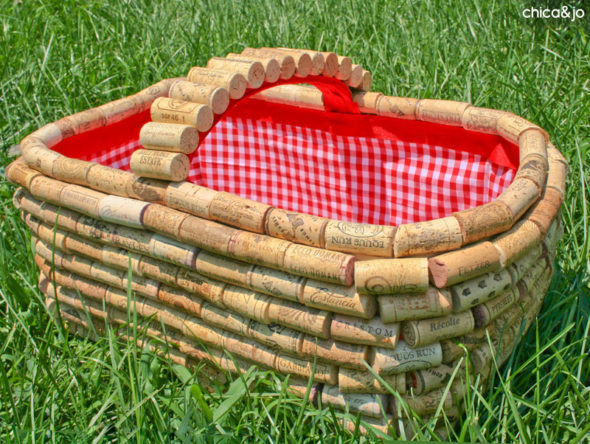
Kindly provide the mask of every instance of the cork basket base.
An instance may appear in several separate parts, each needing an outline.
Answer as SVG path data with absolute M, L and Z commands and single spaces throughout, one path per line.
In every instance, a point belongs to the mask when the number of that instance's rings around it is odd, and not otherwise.
M 241 372 L 255 365 L 291 376 L 293 392 L 304 394 L 309 378 L 313 378 L 312 399 L 361 416 L 366 425 L 388 431 L 410 426 L 408 408 L 426 419 L 442 405 L 447 418 L 458 418 L 466 383 L 486 384 L 495 362 L 502 365 L 539 312 L 552 277 L 554 256 L 563 231 L 560 212 L 568 166 L 543 129 L 513 114 L 452 101 L 390 97 L 370 91 L 371 74 L 345 57 L 328 52 L 279 48 L 251 48 L 191 69 L 187 78 L 163 81 L 135 95 L 52 122 L 28 136 L 21 143 L 22 156 L 7 167 L 7 177 L 19 186 L 13 198 L 32 234 L 40 288 L 50 309 L 58 309 L 74 331 L 82 335 L 104 334 L 105 322 L 115 327 L 127 324 L 128 288 L 133 292 L 133 307 L 154 344 L 168 344 L 170 358 L 186 367 L 205 360 L 214 369 Z M 434 219 L 404 223 L 397 226 L 349 222 L 296 212 L 186 181 L 192 156 L 224 113 L 242 98 L 256 93 L 257 100 L 330 113 L 331 102 L 339 112 L 429 122 L 444 133 L 445 127 L 498 136 L 519 147 L 518 168 L 511 183 L 493 200 Z M 129 171 L 67 156 L 79 151 L 80 137 L 95 137 L 112 128 L 130 128 L 141 146 L 133 145 Z M 307 80 L 337 89 L 312 90 L 298 84 Z M 463 367 L 469 362 L 474 380 L 465 381 Z

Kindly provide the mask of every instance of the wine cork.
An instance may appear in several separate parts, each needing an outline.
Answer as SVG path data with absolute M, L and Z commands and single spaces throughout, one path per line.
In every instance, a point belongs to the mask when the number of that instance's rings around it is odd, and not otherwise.
M 27 226 L 34 234 L 38 234 L 40 224 L 39 220 L 29 214 L 21 213 L 21 217 Z
M 141 215 L 141 223 L 144 228 L 167 235 L 178 240 L 180 233 L 180 228 L 185 220 L 189 217 L 186 213 L 172 209 L 164 205 L 154 204 L 147 204 Z
M 245 57 L 258 57 L 274 59 L 280 64 L 280 75 L 281 79 L 290 79 L 294 74 L 296 69 L 300 70 L 300 74 L 304 72 L 301 60 L 299 58 L 297 66 L 295 60 L 291 55 L 274 51 L 268 51 L 259 49 L 247 48 L 243 50 L 241 55 Z M 304 77 L 308 75 L 311 69 L 311 60 L 305 59 L 304 64 L 308 61 L 309 63 L 308 67 L 306 67 L 307 71 L 303 76 Z
M 96 261 L 102 261 L 103 255 L 103 250 L 102 245 L 91 242 L 86 239 L 80 238 L 72 234 L 68 234 L 64 241 L 66 250 L 77 253 L 81 254 Z
M 461 312 L 489 300 L 510 289 L 513 285 L 510 273 L 507 269 L 496 272 L 488 273 L 458 284 L 451 288 L 453 300 L 453 312 Z
M 324 361 L 337 364 L 341 367 L 346 367 L 355 368 L 361 370 L 366 370 L 365 363 L 368 359 L 368 347 L 363 345 L 334 341 L 333 339 L 323 340 L 310 336 L 304 336 L 301 346 L 301 353 L 305 356 L 312 359 L 316 357 Z
M 102 108 L 98 107 L 85 110 L 66 117 L 69 122 L 72 129 L 73 129 L 74 135 L 85 133 L 98 128 L 104 127 L 107 123 L 107 118 Z M 136 111 L 135 106 L 132 110 Z
M 125 272 L 122 270 L 116 270 L 103 264 L 97 262 L 93 262 L 90 269 L 90 274 L 87 276 L 83 276 L 117 288 L 124 289 Z
M 136 228 L 142 229 L 143 227 L 141 220 L 144 211 L 149 204 L 148 203 L 132 199 L 116 196 L 106 196 L 101 199 L 98 205 L 98 216 L 105 221 Z
M 154 122 L 148 122 L 141 127 L 140 136 L 140 142 L 143 147 L 149 150 L 177 152 L 179 153 L 190 154 L 195 151 L 199 141 L 198 131 L 195 127 L 185 124 Z
M 438 388 L 446 386 L 452 377 L 454 371 L 454 367 L 444 364 L 442 364 L 436 367 L 415 371 L 409 371 L 407 381 L 410 389 L 414 395 L 421 395 Z
M 352 70 L 352 63 L 350 58 L 346 56 L 341 56 L 337 55 L 338 69 L 334 76 L 336 79 L 344 81 L 348 80 L 351 74 Z
M 38 200 L 31 196 L 27 191 L 22 188 L 18 188 L 13 197 L 13 202 L 17 208 L 21 210 L 31 214 L 36 217 L 44 220 L 43 216 L 42 203 Z
M 240 73 L 246 80 L 248 88 L 259 88 L 265 80 L 265 71 L 262 63 L 255 61 L 248 61 L 232 59 L 227 59 L 219 57 L 212 57 L 207 63 L 206 67 L 210 69 L 235 73 Z
M 539 244 L 534 247 L 528 252 L 519 259 L 513 262 L 506 270 L 510 273 L 512 281 L 512 285 L 516 285 L 517 283 L 539 259 L 543 253 L 543 246 Z
M 219 192 L 214 197 L 209 206 L 209 217 L 212 219 L 258 233 L 264 234 L 265 217 L 271 206 L 261 203 L 225 192 Z
M 129 197 L 149 202 L 158 203 L 164 203 L 166 191 L 169 182 L 146 177 L 139 177 L 136 175 L 131 175 L 127 185 L 127 194 Z M 172 155 L 175 153 L 162 153 L 166 155 Z M 153 150 L 152 153 L 156 153 Z
M 389 257 L 393 256 L 393 239 L 396 227 L 346 222 L 329 220 L 325 229 L 325 248 L 329 250 L 334 250 L 378 256 Z
M 492 369 L 492 351 L 490 347 L 486 342 L 480 346 L 473 349 L 470 356 L 475 372 L 485 375 L 489 375 Z
M 200 132 L 208 131 L 212 127 L 214 118 L 212 109 L 207 105 L 181 100 L 161 97 L 155 100 L 151 106 L 151 117 L 152 121 L 172 124 L 189 125 L 195 128 Z M 198 134 L 190 136 L 196 139 L 198 144 Z M 147 144 L 154 145 L 155 143 L 146 140 Z
M 532 154 L 521 159 L 520 165 L 518 170 L 516 173 L 514 180 L 522 179 L 525 178 L 531 180 L 540 190 L 544 189 L 547 177 L 548 164 L 547 159 L 536 154 Z
M 459 248 L 462 243 L 462 234 L 460 226 L 457 220 L 453 217 L 447 217 L 423 222 L 399 225 L 395 234 L 394 249 L 393 249 L 395 257 L 401 257 L 415 255 L 429 255 L 438 252 L 452 250 Z
M 247 289 L 231 285 L 227 285 L 223 291 L 222 300 L 224 305 L 249 318 L 260 322 L 266 324 L 270 323 L 269 312 L 269 306 L 271 299 L 269 296 L 260 294 Z
M 228 283 L 244 287 L 248 287 L 248 275 L 252 265 L 226 258 L 222 256 L 215 255 L 205 251 L 201 251 L 197 257 L 196 261 L 195 268 L 199 274 Z
M 203 305 L 204 305 L 203 301 L 190 295 L 186 292 L 180 289 L 164 285 L 161 285 L 158 290 L 157 299 L 167 305 L 171 307 L 193 315 L 201 317 Z
M 56 224 L 60 227 L 71 232 L 76 232 L 77 222 L 82 215 L 73 211 L 55 206 L 44 201 L 40 206 L 42 213 L 38 216 L 49 224 L 54 225 Z
M 127 195 L 127 188 L 133 176 L 128 172 L 98 164 L 93 164 L 86 173 L 86 184 L 90 187 L 108 194 L 126 197 Z
M 231 99 L 239 99 L 243 97 L 247 86 L 247 80 L 242 74 L 235 72 L 230 72 L 199 67 L 193 67 L 189 72 L 187 78 L 190 81 L 196 83 L 200 83 L 222 87 L 228 91 Z
M 42 141 L 47 147 L 47 148 L 51 148 L 59 143 L 64 139 L 59 128 L 55 123 L 49 123 L 38 129 L 31 135 Z
M 398 295 L 382 295 L 377 298 L 379 305 L 379 313 L 383 322 L 397 322 L 406 320 L 425 319 L 447 315 L 452 312 L 452 304 L 450 292 L 445 289 L 438 289 L 434 287 L 429 287 L 428 290 L 420 294 Z
M 357 64 L 353 64 L 352 67 L 351 73 L 349 77 L 345 83 L 349 86 L 353 88 L 359 88 L 361 85 L 363 81 L 363 70 L 362 66 Z
M 512 226 L 513 220 L 512 213 L 507 205 L 500 201 L 496 200 L 486 204 L 472 208 L 453 213 L 453 217 L 457 219 L 462 232 L 463 244 L 471 243 L 508 230 Z
M 290 241 L 316 247 L 323 247 L 324 243 L 324 232 L 328 219 L 305 214 L 298 213 L 276 208 L 271 208 L 266 215 L 265 220 L 265 232 L 271 236 Z
M 318 395 L 321 394 L 321 384 L 312 384 L 308 394 L 308 381 L 304 379 L 290 378 L 288 382 L 287 391 L 288 391 L 298 397 L 303 398 L 307 395 L 310 402 L 315 405 L 317 400 Z
M 229 256 L 246 262 L 278 268 L 283 264 L 285 253 L 290 244 L 289 242 L 250 232 L 236 230 L 236 233 L 231 237 L 227 251 Z
M 101 258 L 96 260 L 127 270 L 130 266 L 134 275 L 143 276 L 144 274 L 139 268 L 140 263 L 142 256 L 136 253 L 132 253 L 124 249 L 116 247 L 112 247 L 107 245 L 102 245 L 101 254 L 102 252 Z M 68 246 L 72 237 L 72 235 L 68 239 Z M 174 283 L 174 278 L 172 278 L 172 283 Z
M 248 326 L 251 321 L 248 319 L 240 315 L 218 307 L 206 302 L 202 304 L 200 317 L 208 324 L 243 336 L 249 336 L 248 331 Z
M 36 198 L 40 200 L 49 202 L 57 205 L 61 205 L 61 197 L 62 191 L 69 185 L 44 176 L 37 176 L 32 178 L 29 188 L 30 193 Z
M 515 221 L 520 218 L 538 198 L 540 193 L 536 184 L 532 181 L 525 178 L 521 178 L 513 181 L 511 185 L 499 196 L 497 200 L 502 202 L 508 206 L 512 213 L 514 222 Z
M 415 348 L 410 348 L 404 340 L 399 340 L 395 349 L 381 348 L 373 348 L 374 355 L 372 361 L 372 368 L 380 375 L 389 375 L 402 373 L 410 371 L 423 369 L 440 365 L 442 361 L 442 351 L 439 343 L 431 344 L 427 346 Z
M 239 231 L 218 223 L 192 216 L 185 219 L 180 228 L 179 235 L 179 240 L 199 247 L 207 250 L 226 255 L 228 252 L 230 241 L 235 234 Z
M 411 347 L 418 347 L 427 345 L 441 340 L 459 336 L 472 331 L 475 327 L 474 318 L 470 310 L 461 313 L 453 314 L 438 318 L 419 320 L 405 321 L 402 327 L 402 333 L 405 341 Z
M 199 251 L 196 247 L 189 247 L 172 239 L 159 235 L 154 235 L 150 240 L 149 248 L 151 256 L 182 266 L 193 268 L 195 267 L 196 258 Z
M 130 161 L 130 166 L 134 174 L 144 177 L 146 177 L 177 182 L 185 180 L 188 176 L 190 168 L 190 162 L 187 155 L 180 153 L 139 149 L 133 152 Z
M 362 294 L 420 293 L 428 290 L 428 260 L 425 258 L 405 258 L 401 259 L 380 259 L 365 261 L 360 261 L 355 264 L 354 280 L 357 291 Z
M 106 119 L 105 125 L 110 125 L 124 120 L 136 114 L 139 110 L 139 104 L 131 98 L 126 97 L 126 98 L 119 99 L 105 104 L 100 107 L 100 110 L 102 114 Z
M 60 157 L 53 163 L 53 167 L 51 172 L 51 176 L 59 180 L 70 183 L 85 185 L 87 182 L 87 174 L 89 169 L 93 167 L 96 163 L 83 161 L 78 159 L 74 159 L 66 157 Z
M 536 224 L 528 220 L 524 220 L 515 225 L 512 229 L 498 236 L 493 242 L 494 247 L 497 249 L 500 255 L 500 261 L 503 267 L 507 266 L 524 255 L 528 251 L 541 242 L 541 233 Z
M 217 348 L 221 348 L 224 343 L 225 335 L 211 329 L 196 318 L 186 316 L 182 317 L 173 317 L 168 315 L 168 310 L 163 310 L 155 312 L 156 319 L 171 327 L 181 331 L 183 335 L 191 339 L 194 339 Z M 232 352 L 242 351 L 243 346 L 238 348 L 238 350 L 232 349 Z M 239 353 L 239 356 L 245 357 L 246 353 Z M 142 313 L 144 317 L 149 313 Z
M 332 314 L 327 311 L 321 311 L 306 307 L 296 303 L 277 299 L 270 303 L 268 315 L 271 322 L 280 324 L 301 332 L 306 333 L 327 340 L 330 336 L 330 325 L 332 318 Z
M 215 114 L 221 114 L 225 112 L 229 106 L 230 96 L 228 90 L 211 84 L 195 83 L 184 80 L 177 80 L 172 85 L 170 89 L 169 95 L 171 99 L 183 100 L 185 101 L 208 105 Z
M 61 204 L 80 213 L 95 217 L 99 215 L 100 202 L 107 197 L 105 194 L 90 189 L 75 185 L 68 185 L 63 190 L 60 195 Z
M 377 310 L 377 304 L 374 296 L 358 294 L 353 287 L 345 287 L 333 284 L 313 281 L 308 281 L 305 286 L 303 292 L 303 298 L 305 305 L 319 309 L 323 309 L 337 313 L 352 315 L 364 319 L 371 319 L 375 314 Z
M 339 62 L 338 57 L 335 53 L 323 51 L 321 54 L 323 56 L 325 64 L 323 70 L 321 74 L 330 77 L 334 77 L 338 72 L 339 66 Z
M 518 143 L 520 137 L 525 131 L 534 129 L 542 133 L 547 141 L 549 138 L 547 134 L 543 129 L 519 116 L 509 113 L 505 113 L 498 119 L 497 128 L 498 134 L 502 136 L 506 139 L 515 143 Z
M 159 97 L 167 97 L 172 84 L 174 83 L 175 79 L 164 79 L 159 82 L 146 88 L 146 89 L 140 91 L 132 97 L 138 106 L 138 112 L 140 112 L 148 109 L 153 101 Z
M 292 301 L 302 301 L 303 288 L 307 279 L 300 276 L 296 276 L 285 272 L 264 267 L 258 266 L 252 266 L 248 264 L 249 269 L 247 279 L 247 285 L 254 290 L 263 293 L 280 298 Z
M 220 283 L 200 275 L 192 271 L 180 268 L 176 276 L 176 285 L 181 288 L 206 300 L 216 305 L 223 305 L 223 295 L 226 284 Z
M 245 56 L 240 54 L 230 53 L 227 55 L 227 59 L 232 60 L 250 62 L 250 63 L 257 62 L 261 63 L 263 67 L 264 71 L 264 80 L 269 83 L 273 83 L 277 81 L 281 75 L 281 66 L 277 60 L 273 58 L 268 58 L 252 56 Z M 292 69 L 290 76 L 284 78 L 290 78 L 294 73 L 295 67 L 294 62 L 289 66 L 293 68 Z
M 549 142 L 547 149 L 547 152 L 549 160 L 549 173 L 547 179 L 547 187 L 551 187 L 554 188 L 560 192 L 562 196 L 565 196 L 566 180 L 568 173 L 568 164 L 559 151 Z
M 359 110 L 363 113 L 368 114 L 378 114 L 378 105 L 381 100 L 384 96 L 382 93 L 376 92 L 358 91 L 354 91 L 352 94 L 353 101 L 359 106 Z
M 323 54 L 320 52 L 310 50 L 300 49 L 296 49 L 279 47 L 278 50 L 291 54 L 296 60 L 298 55 L 309 55 L 311 62 L 311 75 L 320 75 L 323 73 L 325 66 L 325 60 Z
M 265 324 L 254 321 L 250 321 L 247 327 L 246 335 L 257 341 L 262 343 L 271 348 L 277 350 L 282 350 L 299 356 L 303 340 L 303 334 L 299 332 L 290 329 L 282 325 L 273 323 L 269 324 Z
M 412 120 L 416 119 L 416 108 L 419 101 L 418 99 L 399 97 L 384 96 L 377 102 L 377 114 L 384 116 L 393 117 Z
M 217 191 L 187 182 L 169 184 L 166 193 L 165 201 L 167 205 L 190 213 L 203 218 L 209 218 L 209 208 L 212 201 L 218 193 Z
M 446 253 L 433 257 L 428 260 L 429 266 L 429 271 L 431 282 L 439 288 L 450 286 L 488 272 L 492 272 L 500 269 L 500 255 L 492 243 L 486 241 L 454 251 Z
M 274 363 L 274 369 L 280 372 L 294 375 L 305 378 L 309 378 L 313 376 L 314 381 L 327 383 L 333 385 L 337 383 L 338 375 L 338 367 L 330 364 L 319 362 L 311 362 L 294 357 L 282 354 L 278 354 Z
M 14 183 L 16 183 L 28 189 L 30 188 L 30 185 L 33 179 L 42 175 L 41 173 L 28 167 L 21 158 L 11 163 L 7 166 L 5 170 L 5 174 L 8 180 Z
M 401 394 L 406 393 L 406 373 L 401 373 L 390 375 L 380 375 L 381 380 L 375 377 L 370 371 L 343 367 L 339 369 L 338 385 L 342 393 L 367 393 L 390 394 L 392 390 Z
M 369 91 L 372 85 L 372 76 L 371 72 L 367 70 L 363 70 L 362 73 L 362 79 L 360 84 L 357 88 L 363 91 Z
M 423 99 L 418 102 L 416 110 L 416 116 L 418 120 L 442 124 L 458 126 L 462 126 L 462 118 L 465 110 L 471 105 L 467 103 L 445 100 L 427 99 Z
M 399 337 L 399 323 L 384 323 L 380 318 L 375 318 L 368 320 L 362 320 L 354 317 L 341 315 L 334 315 L 331 325 L 330 333 L 332 338 L 338 340 L 349 343 L 358 344 L 374 345 L 387 348 L 395 348 Z
M 546 188 L 540 200 L 533 207 L 529 216 L 527 219 L 536 224 L 544 238 L 546 235 L 552 222 L 558 213 L 562 202 L 562 196 L 555 188 Z
M 439 388 L 419 396 L 409 397 L 404 398 L 404 400 L 411 411 L 416 415 L 422 416 L 436 412 L 441 404 L 444 411 L 451 411 L 456 409 L 458 401 L 463 397 L 464 391 L 461 387 L 461 383 L 457 381 L 453 385 L 450 390 L 446 393 L 446 387 Z M 393 405 L 390 408 L 392 412 L 398 411 L 397 405 L 398 401 L 396 398 L 392 398 Z
M 26 144 L 24 139 L 21 144 L 22 155 L 28 166 L 34 169 L 42 172 L 48 175 L 52 173 L 54 163 L 63 156 L 57 152 L 49 150 L 42 142 L 36 140 Z
M 325 108 L 323 93 L 313 86 L 297 85 L 286 84 L 288 85 L 279 85 L 269 89 L 260 92 L 253 97 L 269 102 L 295 106 L 305 108 L 320 110 L 324 110 Z
M 490 134 L 496 134 L 498 121 L 504 114 L 504 112 L 498 110 L 469 106 L 464 111 L 461 120 L 462 127 L 467 130 Z
M 355 258 L 353 256 L 338 252 L 329 251 L 318 248 L 296 244 L 290 244 L 285 252 L 283 266 L 287 272 L 323 281 L 345 285 L 352 285 Z
M 37 230 L 37 234 L 40 239 L 57 248 L 63 251 L 68 252 L 66 245 L 66 239 L 70 234 L 55 227 L 51 227 L 42 223 L 40 223 Z
M 518 300 L 519 296 L 518 290 L 512 289 L 512 288 L 499 295 L 495 298 L 472 308 L 473 315 L 477 328 L 481 328 L 486 326 L 494 319 L 513 305 Z
M 43 241 L 39 240 L 35 246 L 35 253 L 42 258 L 49 264 L 54 264 L 55 267 L 62 268 L 65 266 L 65 257 L 66 257 L 64 253 L 54 248 L 49 244 L 48 244 Z
M 371 417 L 382 418 L 385 414 L 385 409 L 388 404 L 384 396 L 376 394 L 345 394 L 341 392 L 338 386 L 324 385 L 322 392 L 322 404 L 327 405 L 331 405 L 342 410 L 347 410 L 352 413 L 360 413 Z
M 548 265 L 545 258 L 541 258 L 529 269 L 524 273 L 520 281 L 524 285 L 527 290 L 532 291 L 534 285 Z
M 169 285 L 175 285 L 182 286 L 177 283 L 177 275 L 179 272 L 179 268 L 175 265 L 156 260 L 148 257 L 142 256 L 138 258 L 132 255 L 130 256 L 132 269 L 138 268 L 137 272 L 134 270 L 138 275 L 142 275 L 160 281 Z

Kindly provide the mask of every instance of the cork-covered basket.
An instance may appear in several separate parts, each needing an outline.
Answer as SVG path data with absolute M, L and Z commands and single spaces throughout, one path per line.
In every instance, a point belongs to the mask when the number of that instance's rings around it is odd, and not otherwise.
M 568 165 L 542 128 L 511 113 L 445 100 L 399 98 L 370 91 L 371 74 L 345 57 L 326 52 L 280 48 L 257 48 L 209 60 L 206 67 L 192 67 L 187 77 L 162 81 L 134 95 L 50 123 L 21 140 L 22 156 L 7 167 L 7 178 L 20 185 L 13 198 L 35 241 L 35 260 L 40 269 L 39 286 L 50 309 L 57 309 L 79 334 L 104 331 L 106 323 L 115 326 L 127 323 L 128 287 L 132 290 L 133 306 L 156 347 L 167 343 L 169 356 L 187 367 L 205 359 L 214 368 L 237 373 L 255 365 L 288 374 L 294 391 L 305 394 L 308 378 L 313 377 L 312 400 L 360 415 L 366 424 L 386 430 L 403 428 L 410 409 L 426 419 L 441 403 L 448 418 L 458 417 L 466 382 L 485 384 L 494 365 L 503 363 L 538 313 L 551 279 L 556 246 L 561 234 L 560 210 Z M 468 362 L 472 381 L 464 380 Z

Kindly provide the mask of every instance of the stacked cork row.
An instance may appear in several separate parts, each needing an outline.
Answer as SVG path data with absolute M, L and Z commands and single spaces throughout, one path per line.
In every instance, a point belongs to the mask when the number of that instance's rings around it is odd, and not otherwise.
M 262 48 L 211 60 L 205 68 L 194 68 L 188 78 L 162 82 L 134 96 L 48 124 L 22 141 L 23 157 L 6 167 L 7 178 L 20 185 L 13 198 L 35 242 L 35 261 L 40 270 L 40 287 L 50 308 L 57 307 L 78 332 L 102 333 L 106 326 L 129 325 L 128 308 L 131 304 L 141 326 L 175 361 L 188 366 L 203 360 L 215 367 L 238 373 L 256 365 L 290 375 L 294 392 L 305 394 L 308 378 L 313 378 L 312 400 L 361 415 L 366 424 L 386 430 L 392 423 L 398 431 L 411 409 L 423 417 L 434 414 L 440 403 L 449 418 L 458 417 L 466 384 L 487 382 L 495 364 L 504 362 L 539 311 L 551 279 L 554 256 L 563 231 L 559 211 L 564 196 L 567 164 L 542 129 L 512 114 L 449 101 L 402 99 L 355 89 L 352 95 L 362 112 L 457 125 L 475 131 L 499 134 L 520 145 L 520 166 L 514 181 L 496 201 L 440 219 L 391 227 L 343 222 L 289 211 L 190 183 L 147 177 L 63 156 L 49 149 L 67 137 L 107 125 L 149 108 L 152 118 L 138 136 L 145 152 L 186 156 L 198 143 L 199 133 L 207 131 L 242 87 L 231 84 L 232 74 L 241 74 L 248 89 L 291 76 L 324 75 L 349 83 L 353 71 L 364 73 L 346 58 L 308 51 Z M 283 92 L 259 95 L 262 100 L 289 102 L 301 96 L 300 106 L 320 106 L 322 95 L 300 86 L 282 84 Z

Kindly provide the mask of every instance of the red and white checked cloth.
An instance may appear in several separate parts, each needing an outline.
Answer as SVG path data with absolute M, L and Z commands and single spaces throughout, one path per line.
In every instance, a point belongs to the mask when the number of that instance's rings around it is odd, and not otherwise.
M 399 224 L 444 217 L 456 211 L 486 203 L 498 196 L 511 182 L 515 170 L 494 164 L 478 155 L 439 146 L 386 140 L 377 138 L 343 136 L 321 130 L 244 118 L 226 117 L 217 124 L 202 143 L 192 161 L 189 180 L 200 185 L 232 193 L 281 208 L 340 220 L 378 224 Z M 121 146 L 110 148 L 87 159 L 128 171 L 130 154 L 139 147 L 138 140 Z

